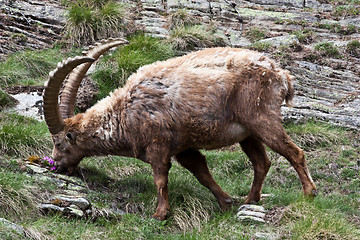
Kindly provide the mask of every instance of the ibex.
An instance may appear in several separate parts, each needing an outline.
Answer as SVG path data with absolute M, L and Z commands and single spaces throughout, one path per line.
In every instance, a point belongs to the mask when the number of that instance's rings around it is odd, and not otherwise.
M 195 176 L 199 182 L 212 192 L 223 210 L 228 210 L 232 204 L 232 198 L 222 190 L 210 173 L 204 156 L 198 149 L 213 149 L 239 143 L 251 161 L 254 169 L 254 178 L 250 192 L 245 203 L 259 202 L 263 183 L 270 166 L 270 162 L 266 154 L 264 144 L 287 159 L 295 169 L 301 181 L 304 195 L 313 195 L 316 189 L 306 165 L 303 150 L 294 144 L 283 128 L 280 106 L 284 100 L 288 103 L 292 100 L 294 93 L 289 72 L 277 67 L 274 62 L 260 53 L 244 49 L 228 48 L 212 48 L 202 50 L 183 56 L 141 67 L 135 74 L 131 75 L 123 88 L 119 88 L 85 112 L 73 116 L 77 90 L 90 65 L 105 52 L 115 46 L 128 43 L 123 39 L 110 39 L 98 44 L 82 56 L 68 59 L 58 64 L 57 68 L 50 73 L 49 80 L 45 83 L 44 100 L 44 113 L 46 122 L 53 139 L 54 147 L 52 155 L 58 169 L 72 172 L 85 156 L 116 155 L 135 157 L 151 165 L 158 196 L 158 204 L 154 217 L 163 221 L 169 213 L 170 209 L 168 198 L 168 175 L 172 157 Z M 59 104 L 58 99 L 60 88 L 67 75 L 69 75 L 64 87 Z

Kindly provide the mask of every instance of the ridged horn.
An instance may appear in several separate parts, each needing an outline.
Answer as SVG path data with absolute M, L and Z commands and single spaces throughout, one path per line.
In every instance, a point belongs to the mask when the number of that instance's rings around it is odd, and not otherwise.
M 74 115 L 74 109 L 76 101 L 77 92 L 80 85 L 85 75 L 90 67 L 92 63 L 87 63 L 79 66 L 73 70 L 66 82 L 63 89 L 60 99 L 60 113 L 63 119 L 71 117 Z M 96 60 L 103 54 L 110 49 L 116 46 L 121 45 L 127 44 L 128 42 L 127 40 L 120 38 L 113 39 L 111 38 L 107 40 L 103 40 L 99 43 L 96 43 L 95 46 L 90 46 L 89 50 L 83 54 Z
M 69 73 L 76 67 L 81 64 L 96 61 L 93 58 L 85 56 L 78 56 L 73 58 L 69 58 L 61 62 L 59 62 L 56 69 L 49 73 L 49 79 L 45 82 L 44 87 L 45 87 L 43 97 L 43 107 L 45 120 L 48 126 L 49 130 L 51 134 L 55 134 L 59 132 L 63 129 L 64 125 L 64 121 L 60 114 L 59 109 L 58 98 L 61 86 L 64 80 Z

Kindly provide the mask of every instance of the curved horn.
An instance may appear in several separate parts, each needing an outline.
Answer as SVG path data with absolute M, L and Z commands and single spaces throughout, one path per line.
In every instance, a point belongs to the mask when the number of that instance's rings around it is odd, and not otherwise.
M 56 69 L 49 73 L 49 80 L 45 82 L 44 87 L 43 104 L 44 116 L 50 132 L 51 134 L 55 134 L 61 131 L 64 126 L 64 122 L 60 115 L 59 111 L 58 98 L 59 93 L 62 83 L 66 77 L 74 68 L 80 64 L 87 62 L 92 62 L 96 60 L 90 57 L 78 56 L 73 58 L 69 58 L 61 62 L 59 62 Z
M 77 92 L 83 78 L 90 67 L 92 63 L 86 63 L 74 69 L 67 80 L 64 86 L 60 99 L 60 113 L 63 119 L 68 118 L 74 115 L 74 109 L 76 101 Z M 96 60 L 103 54 L 110 49 L 116 46 L 126 44 L 129 42 L 127 40 L 120 38 L 114 39 L 110 39 L 106 40 L 102 40 L 100 43 L 96 43 L 95 46 L 90 46 L 90 48 L 87 52 L 83 52 L 83 54 Z

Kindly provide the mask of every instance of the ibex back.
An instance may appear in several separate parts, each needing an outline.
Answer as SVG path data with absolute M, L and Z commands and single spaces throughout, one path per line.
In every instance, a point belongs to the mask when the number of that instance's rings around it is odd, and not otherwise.
M 270 162 L 265 151 L 264 144 L 287 159 L 296 170 L 301 181 L 305 195 L 313 195 L 316 188 L 307 169 L 303 151 L 294 144 L 283 128 L 280 108 L 283 101 L 290 102 L 293 96 L 293 88 L 291 84 L 291 77 L 288 72 L 275 66 L 274 62 L 262 54 L 249 50 L 229 48 L 216 48 L 206 49 L 180 57 L 142 67 L 130 77 L 124 87 L 116 90 L 110 95 L 83 113 L 73 116 L 76 93 L 82 79 L 92 62 L 110 48 L 120 44 L 127 44 L 125 39 L 111 39 L 91 48 L 84 56 L 72 58 L 62 62 L 50 75 L 49 81 L 45 84 L 44 103 L 44 115 L 54 142 L 53 158 L 59 170 L 65 170 L 72 172 L 83 158 L 88 156 L 117 155 L 135 157 L 151 165 L 158 196 L 158 204 L 154 217 L 161 220 L 165 219 L 170 210 L 168 198 L 168 175 L 172 157 L 188 170 L 206 187 L 213 193 L 222 209 L 227 211 L 231 206 L 232 200 L 217 184 L 210 173 L 204 156 L 200 153 L 199 149 L 214 149 L 239 142 L 254 166 L 254 180 L 249 194 L 245 202 L 250 203 L 259 201 L 263 182 L 270 166 Z M 58 99 L 61 84 L 69 73 L 69 77 L 65 83 L 59 106 Z

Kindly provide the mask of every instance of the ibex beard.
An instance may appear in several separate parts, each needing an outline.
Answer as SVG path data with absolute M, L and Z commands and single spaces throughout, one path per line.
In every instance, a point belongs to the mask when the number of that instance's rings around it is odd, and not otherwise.
M 116 90 L 84 113 L 73 116 L 77 90 L 90 65 L 110 48 L 127 43 L 125 39 L 110 39 L 96 45 L 82 56 L 70 58 L 63 62 L 51 73 L 44 92 L 44 115 L 54 142 L 53 158 L 58 168 L 71 173 L 83 158 L 90 156 L 115 155 L 135 157 L 151 165 L 158 196 L 158 204 L 154 217 L 163 221 L 169 213 L 168 175 L 172 158 L 177 161 L 197 178 L 199 182 L 213 192 L 222 210 L 228 210 L 232 204 L 232 198 L 223 191 L 210 174 L 205 157 L 199 149 L 213 149 L 239 143 L 254 167 L 254 178 L 250 192 L 245 203 L 256 202 L 260 200 L 262 186 L 270 165 L 265 149 L 264 144 L 287 159 L 296 171 L 302 184 L 304 195 L 315 195 L 316 189 L 306 165 L 303 150 L 294 144 L 283 128 L 280 108 L 283 102 L 289 103 L 293 97 L 294 91 L 291 82 L 292 77 L 287 71 L 277 67 L 274 62 L 260 53 L 244 49 L 224 48 L 212 48 L 199 51 L 180 57 L 142 67 L 130 77 L 124 87 Z M 59 104 L 58 97 L 62 83 L 68 75 Z

